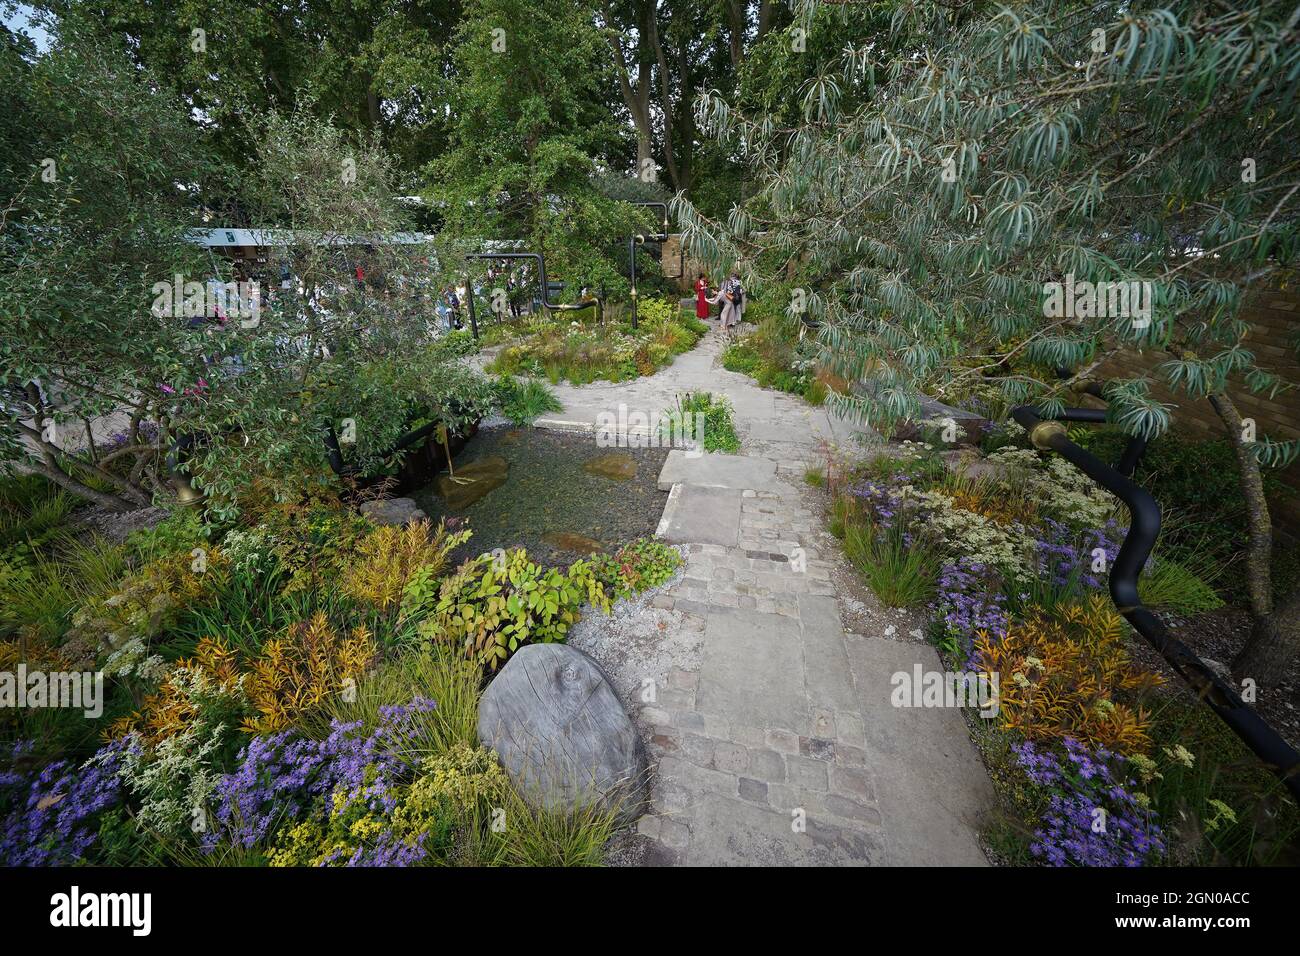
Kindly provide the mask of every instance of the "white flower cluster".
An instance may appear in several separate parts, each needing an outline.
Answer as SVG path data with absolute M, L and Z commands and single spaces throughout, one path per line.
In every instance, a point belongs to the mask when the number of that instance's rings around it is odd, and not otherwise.
M 216 765 L 221 751 L 227 744 L 228 728 L 221 723 L 211 727 L 197 721 L 185 730 L 163 740 L 151 751 L 138 744 L 123 752 L 119 776 L 140 802 L 135 818 L 141 830 L 180 838 L 188 832 L 201 833 L 208 825 L 206 807 L 221 777 Z
M 953 499 L 940 491 L 920 491 L 907 484 L 900 489 L 905 500 L 915 503 L 925 516 L 927 526 L 935 535 L 938 545 L 952 557 L 966 557 L 973 561 L 1002 569 L 1005 574 L 1018 580 L 1028 578 L 1032 572 L 1029 558 L 1034 552 L 1034 540 L 1019 524 L 1001 525 L 982 515 L 956 507 Z
M 1116 499 L 1066 460 L 1057 455 L 1041 457 L 1034 451 L 1007 446 L 990 454 L 987 459 L 1007 467 L 1008 475 L 1003 482 L 1015 487 L 1026 497 L 1038 502 L 1041 510 L 1074 527 L 1099 527 L 1116 514 L 1118 503 Z
M 259 528 L 245 531 L 235 530 L 228 532 L 223 540 L 222 545 L 225 555 L 230 561 L 232 569 L 237 573 L 264 573 L 270 570 L 275 561 L 272 550 L 274 543 L 272 536 L 264 530 Z
M 954 418 L 930 418 L 921 420 L 916 423 L 918 428 L 922 429 L 924 433 L 933 433 L 943 436 L 943 441 L 950 443 L 967 438 L 967 432 L 963 425 Z
M 159 682 L 166 673 L 166 663 L 161 656 L 148 654 L 148 648 L 144 639 L 136 635 L 115 648 L 109 655 L 103 667 L 103 674 L 112 677 L 123 677 L 134 676 L 148 682 Z

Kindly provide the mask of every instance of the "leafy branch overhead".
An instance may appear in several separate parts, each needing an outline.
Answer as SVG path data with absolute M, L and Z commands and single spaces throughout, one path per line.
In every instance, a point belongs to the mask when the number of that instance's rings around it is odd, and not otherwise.
M 916 1 L 857 16 L 809 2 L 798 3 L 795 22 L 773 44 L 838 35 L 842 43 L 798 89 L 799 114 L 741 109 L 717 92 L 700 96 L 696 105 L 701 126 L 742 154 L 760 171 L 759 188 L 724 220 L 704 215 L 682 196 L 673 205 L 691 249 L 715 269 L 739 261 L 756 293 L 791 299 L 790 313 L 819 322 L 823 363 L 851 380 L 870 379 L 871 387 L 832 400 L 842 412 L 883 423 L 918 415 L 920 392 L 953 401 L 978 387 L 995 387 L 1007 404 L 1063 397 L 1122 347 L 1164 355 L 1151 377 L 1193 401 L 1221 392 L 1231 383 L 1271 397 L 1296 387 L 1256 346 L 1241 307 L 1254 288 L 1291 281 L 1299 239 L 1300 160 L 1294 148 L 1300 54 L 1294 5 L 1272 1 L 1226 6 L 1187 1 L 1158 7 L 950 5 Z M 1054 314 L 1045 305 L 1045 283 L 1150 283 L 1150 314 L 1146 322 L 1126 315 Z M 1108 394 L 1116 421 L 1132 433 L 1153 436 L 1170 427 L 1170 409 L 1153 397 L 1145 379 L 1114 381 Z M 1285 465 L 1300 455 L 1300 442 L 1259 437 L 1253 451 L 1266 465 Z

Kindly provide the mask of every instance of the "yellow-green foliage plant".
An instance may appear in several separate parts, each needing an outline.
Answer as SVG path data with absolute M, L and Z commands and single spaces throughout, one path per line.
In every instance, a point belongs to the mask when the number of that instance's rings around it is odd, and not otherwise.
M 395 801 L 390 812 L 381 803 L 369 798 L 364 788 L 359 792 L 336 791 L 331 798 L 327 818 L 315 817 L 282 831 L 268 859 L 271 866 L 324 866 L 408 861 L 428 864 L 474 862 L 457 852 L 478 842 L 468 831 L 478 831 L 510 786 L 492 750 L 458 743 L 444 753 L 425 759 L 415 782 L 389 795 Z
M 610 601 L 588 562 L 577 560 L 566 571 L 542 567 L 529 560 L 524 549 L 512 549 L 501 555 L 486 554 L 467 562 L 441 584 L 438 603 L 432 614 L 418 625 L 418 633 L 427 640 L 462 648 L 467 657 L 494 671 L 514 652 L 524 644 L 562 641 L 579 618 L 581 606 L 586 602 L 608 612 Z
M 105 672 L 123 676 L 136 672 L 153 660 L 149 652 L 150 641 L 175 623 L 182 613 L 213 598 L 229 580 L 229 566 L 223 552 L 215 546 L 206 545 L 153 560 L 121 581 L 111 594 L 88 603 L 76 612 L 63 644 L 65 655 L 82 666 L 89 666 L 106 654 Z
M 382 526 L 367 534 L 358 544 L 355 555 L 345 568 L 342 584 L 343 591 L 353 598 L 385 611 L 398 604 L 411 577 L 417 570 L 436 578 L 445 569 L 448 553 L 470 539 L 470 530 L 449 533 L 442 521 L 434 529 L 428 520 L 420 520 L 401 527 Z
M 1049 612 L 1034 608 L 1022 621 L 1012 622 L 1004 638 L 978 631 L 973 654 L 979 672 L 998 676 L 998 725 L 1031 740 L 1059 740 L 1069 737 L 1128 755 L 1149 751 L 1151 717 L 1141 704 L 1117 697 L 1137 698 L 1163 682 L 1163 677 L 1134 663 L 1124 643 L 1125 622 L 1103 597 L 1095 594 L 1082 602 L 1059 605 Z

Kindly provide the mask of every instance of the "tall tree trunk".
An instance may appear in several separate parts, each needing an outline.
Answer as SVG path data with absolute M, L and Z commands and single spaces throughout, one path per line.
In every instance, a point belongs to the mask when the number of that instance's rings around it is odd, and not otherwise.
M 1249 534 L 1246 555 L 1247 590 L 1253 622 L 1250 638 L 1232 663 L 1233 674 L 1240 679 L 1250 678 L 1260 685 L 1269 685 L 1279 680 L 1300 649 L 1300 595 L 1293 595 L 1279 607 L 1274 606 L 1271 576 L 1272 536 L 1271 518 L 1264 490 L 1261 468 L 1251 445 L 1245 438 L 1242 417 L 1225 390 L 1210 395 L 1210 400 L 1224 425 L 1238 461 Z
M 655 0 L 647 0 L 639 12 L 638 31 L 639 38 L 636 50 L 637 77 L 633 81 L 619 31 L 615 28 L 612 12 L 607 1 L 602 6 L 604 31 L 614 59 L 615 72 L 624 101 L 631 115 L 637 134 L 637 157 L 636 176 L 642 176 L 647 169 L 653 168 L 652 123 L 649 106 L 651 87 L 649 50 L 647 24 L 653 29 L 656 7 Z
M 747 25 L 747 18 L 748 6 L 747 0 L 727 0 L 725 7 L 728 19 L 729 29 L 729 48 L 730 60 L 733 71 L 738 72 L 744 56 L 744 42 Z

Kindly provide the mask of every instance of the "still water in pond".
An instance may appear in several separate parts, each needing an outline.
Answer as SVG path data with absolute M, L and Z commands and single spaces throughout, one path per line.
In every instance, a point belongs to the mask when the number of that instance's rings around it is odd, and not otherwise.
M 505 426 L 481 429 L 455 459 L 455 478 L 442 473 L 433 484 L 412 494 L 431 518 L 456 517 L 467 519 L 474 538 L 456 554 L 456 559 L 500 548 L 525 547 L 534 561 L 563 566 L 592 551 L 612 549 L 635 538 L 654 534 L 668 495 L 657 488 L 657 479 L 668 449 L 601 448 L 590 434 Z

